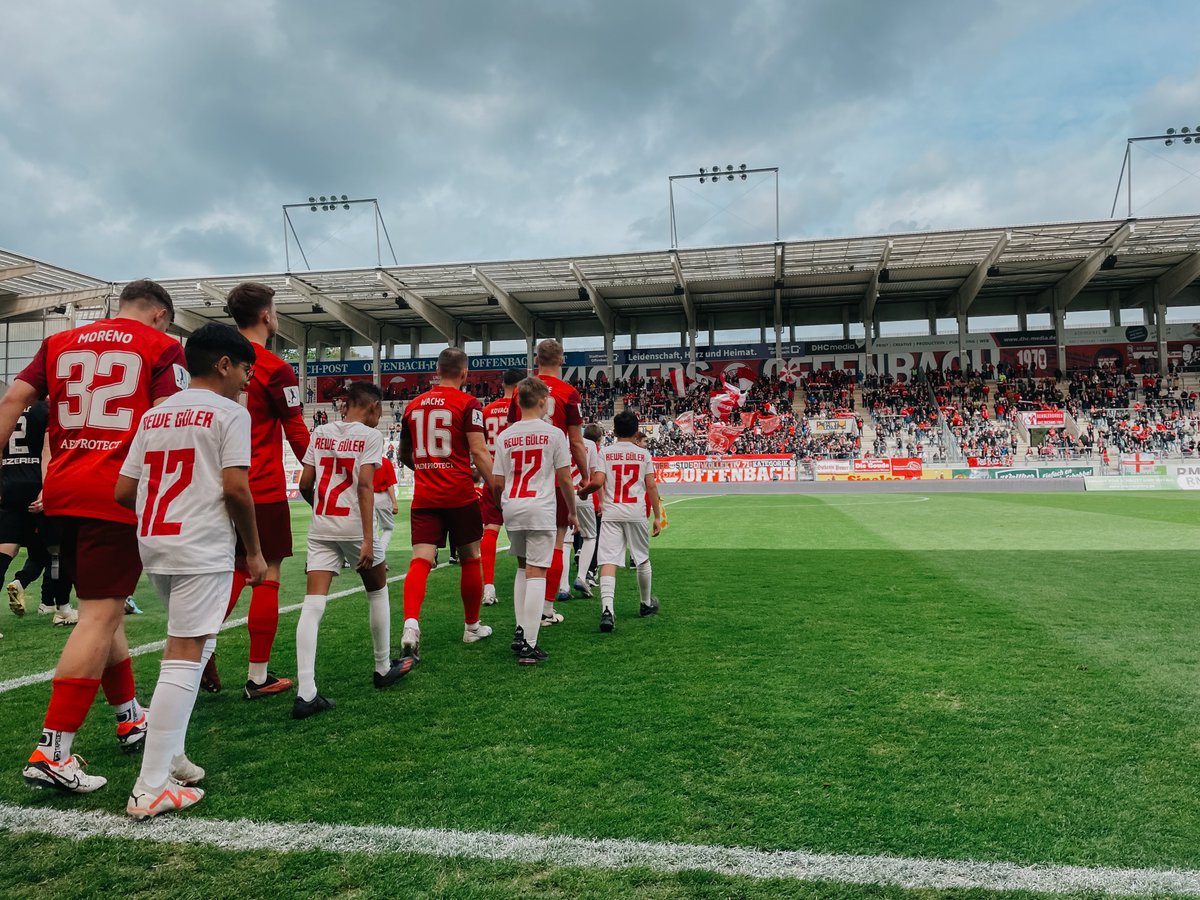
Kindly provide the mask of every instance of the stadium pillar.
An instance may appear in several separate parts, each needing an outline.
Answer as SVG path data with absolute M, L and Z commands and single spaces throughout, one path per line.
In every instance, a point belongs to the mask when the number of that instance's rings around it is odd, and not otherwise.
M 1065 311 L 1056 298 L 1051 309 L 1055 333 L 1056 353 L 1056 368 L 1060 371 L 1065 373 L 1067 369 L 1065 339 Z
M 697 332 L 691 329 L 688 334 L 689 367 L 688 372 L 689 376 L 694 375 L 696 366 L 697 348 Z
M 351 347 L 351 335 L 349 331 L 344 331 L 340 337 L 340 354 L 339 359 L 344 362 L 348 359 Z
M 1109 292 L 1108 304 L 1109 308 L 1110 326 L 1115 328 L 1120 326 L 1121 322 L 1120 311 L 1120 296 L 1119 291 L 1114 290 Z
M 490 325 L 484 322 L 481 326 L 481 354 L 486 356 L 490 354 Z
M 308 329 L 305 327 L 301 342 L 298 348 L 298 378 L 300 394 L 302 403 L 308 403 L 308 352 L 309 348 Z
M 614 334 L 610 331 L 605 331 L 604 338 L 604 344 L 606 360 L 607 373 L 610 383 L 615 380 L 614 345 Z
M 637 322 L 636 318 L 630 318 L 628 322 L 628 334 L 630 341 L 630 350 L 637 350 Z
M 957 327 L 958 355 L 960 370 L 965 372 L 968 367 L 965 362 L 966 341 L 968 325 L 968 319 L 966 311 L 959 309 L 957 316 Z M 936 327 L 935 323 L 931 322 L 931 334 L 936 333 Z
M 1167 336 L 1166 317 L 1166 304 L 1160 293 L 1159 286 L 1156 281 L 1153 287 L 1158 365 L 1158 372 L 1160 376 L 1166 376 L 1168 372 Z
M 535 348 L 536 340 L 535 335 L 532 331 L 526 336 L 528 364 L 528 369 L 532 372 L 535 367 Z
M 1018 296 L 1016 300 L 1016 307 L 1018 330 L 1023 332 L 1028 330 L 1028 319 L 1026 298 L 1023 296 Z
M 849 306 L 843 306 L 842 311 L 843 341 L 849 341 L 850 337 L 850 310 Z M 795 342 L 795 327 L 793 322 L 792 327 L 792 341 Z
M 381 380 L 381 368 L 382 346 L 381 341 L 375 341 L 372 345 L 372 382 L 378 387 L 382 387 Z
M 419 356 L 420 342 L 420 337 L 419 328 L 410 328 L 409 334 L 410 336 L 410 358 L 416 358 Z

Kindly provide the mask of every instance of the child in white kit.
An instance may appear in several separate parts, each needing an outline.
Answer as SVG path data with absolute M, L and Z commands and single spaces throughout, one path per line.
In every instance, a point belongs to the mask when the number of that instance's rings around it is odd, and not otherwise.
M 251 586 L 261 583 L 267 570 L 260 548 L 247 472 L 251 461 L 250 416 L 236 400 L 251 376 L 256 354 L 250 342 L 233 328 L 214 322 L 195 331 L 184 348 L 191 380 L 190 388 L 172 395 L 143 415 L 119 475 L 114 496 L 118 503 L 137 512 L 139 551 L 150 582 L 168 610 L 167 639 L 155 692 L 140 774 L 127 802 L 127 813 L 139 820 L 195 805 L 205 794 L 195 786 L 206 774 L 184 755 L 185 736 L 205 663 L 215 648 L 215 638 L 225 614 L 234 572 L 235 526 L 243 541 Z
M 538 645 L 547 571 L 553 562 L 556 536 L 556 490 L 560 491 L 567 501 L 569 526 L 577 527 L 574 490 L 572 486 L 570 449 L 563 431 L 544 420 L 549 392 L 545 382 L 529 376 L 517 385 L 516 398 L 522 417 L 497 436 L 493 468 L 495 497 L 501 506 L 510 545 L 509 554 L 517 557 L 518 568 L 514 584 L 514 603 L 517 625 L 512 646 L 520 665 L 536 665 L 548 657 Z
M 413 658 L 393 659 L 390 652 L 390 607 L 386 576 L 385 549 L 375 533 L 374 475 L 383 458 L 384 442 L 377 427 L 382 411 L 381 389 L 369 382 L 351 382 L 347 391 L 345 420 L 319 426 L 313 433 L 303 464 L 299 487 L 302 497 L 314 507 L 308 537 L 306 594 L 297 628 L 297 662 L 298 686 L 292 712 L 293 719 L 304 719 L 337 706 L 335 701 L 318 694 L 315 679 L 317 637 L 333 578 L 347 565 L 358 571 L 367 592 L 368 612 L 374 658 L 374 687 L 383 688 L 393 685 L 413 667 Z

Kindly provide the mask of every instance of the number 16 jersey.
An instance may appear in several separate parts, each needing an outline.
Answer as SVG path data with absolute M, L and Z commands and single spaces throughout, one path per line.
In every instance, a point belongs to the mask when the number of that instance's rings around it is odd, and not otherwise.
M 401 424 L 411 442 L 415 476 L 412 509 L 443 508 L 456 508 L 477 502 L 467 434 L 472 433 L 485 434 L 483 410 L 478 399 L 456 388 L 437 386 L 406 404 Z
M 158 401 L 188 387 L 189 379 L 183 349 L 177 340 L 133 318 L 111 318 L 46 337 L 32 362 L 17 376 L 49 400 L 49 436 L 51 457 L 42 496 L 46 515 L 91 518 L 134 524 L 137 516 L 115 503 L 114 492 L 120 469 L 141 416 Z

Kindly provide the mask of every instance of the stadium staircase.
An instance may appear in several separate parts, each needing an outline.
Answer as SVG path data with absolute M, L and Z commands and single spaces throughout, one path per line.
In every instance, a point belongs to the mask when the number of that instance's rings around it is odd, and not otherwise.
M 853 410 L 863 419 L 860 456 L 872 452 L 876 438 L 876 429 L 869 410 L 864 407 L 862 388 L 860 384 L 856 382 L 852 392 Z

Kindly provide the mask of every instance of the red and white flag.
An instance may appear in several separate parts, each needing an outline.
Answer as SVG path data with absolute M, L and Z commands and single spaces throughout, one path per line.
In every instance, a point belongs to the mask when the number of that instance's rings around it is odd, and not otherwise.
M 714 392 L 710 397 L 710 411 L 715 419 L 727 421 L 735 410 L 744 406 L 747 401 L 748 392 L 726 382 L 723 376 L 721 380 L 722 390 Z
M 753 427 L 757 417 L 757 413 L 753 412 L 747 413 L 743 412 L 740 415 L 741 424 L 743 428 L 751 428 Z
M 760 416 L 758 420 L 758 424 L 763 435 L 768 435 L 777 430 L 781 425 L 781 417 L 776 415 L 770 416 Z
M 695 413 L 691 410 L 680 415 L 674 420 L 677 427 L 685 434 L 695 434 Z
M 678 397 L 683 398 L 686 394 L 686 382 L 684 372 L 682 368 L 672 368 L 669 375 L 670 381 Z
M 709 427 L 707 435 L 708 449 L 717 451 L 722 454 L 728 453 L 738 436 L 744 431 L 744 427 L 713 423 Z

